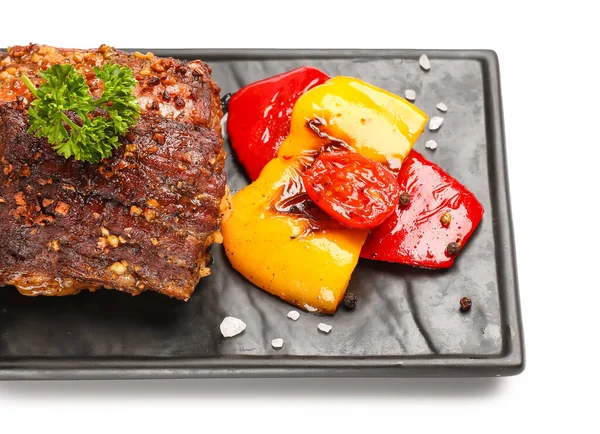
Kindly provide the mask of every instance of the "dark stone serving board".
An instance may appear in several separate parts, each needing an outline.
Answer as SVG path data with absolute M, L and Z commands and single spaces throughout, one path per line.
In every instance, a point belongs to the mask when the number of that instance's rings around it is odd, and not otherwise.
M 439 132 L 425 131 L 414 147 L 473 191 L 486 210 L 483 220 L 452 268 L 444 271 L 425 270 L 361 259 L 348 288 L 360 298 L 354 311 L 339 310 L 334 316 L 321 317 L 303 312 L 296 323 L 285 316 L 293 307 L 253 286 L 231 268 L 221 246 L 213 247 L 214 262 L 211 276 L 202 280 L 187 304 L 152 293 L 132 297 L 112 290 L 67 297 L 24 297 L 11 287 L 0 288 L 0 379 L 145 378 L 231 376 L 494 376 L 519 374 L 524 368 L 524 351 L 506 164 L 498 60 L 493 51 L 426 51 L 431 60 L 431 71 L 425 72 L 417 65 L 421 51 L 409 50 L 151 50 L 157 55 L 190 59 L 199 58 L 209 63 L 224 95 L 254 81 L 304 65 L 314 65 L 330 75 L 351 75 L 402 96 L 407 88 L 418 92 L 415 104 L 431 116 L 438 114 L 446 118 Z M 243 319 L 248 328 L 238 337 L 223 339 L 218 326 L 227 314 Z M 248 183 L 227 142 L 229 183 L 234 193 Z M 473 307 L 467 314 L 459 311 L 459 299 L 464 296 L 472 297 Z M 328 335 L 316 330 L 320 321 L 334 326 Z M 435 138 L 439 146 L 434 152 L 423 147 L 427 139 Z M 281 350 L 272 349 L 270 340 L 281 337 L 285 343 Z M 440 101 L 450 107 L 444 115 L 435 108 Z

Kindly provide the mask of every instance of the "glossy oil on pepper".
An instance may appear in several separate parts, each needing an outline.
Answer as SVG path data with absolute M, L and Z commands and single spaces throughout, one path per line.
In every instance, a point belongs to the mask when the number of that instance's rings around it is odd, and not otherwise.
M 301 178 L 303 171 L 307 169 L 322 150 L 333 142 L 343 143 L 362 155 L 384 164 L 400 165 L 409 152 L 426 123 L 427 115 L 401 98 L 356 79 L 345 77 L 336 77 L 304 93 L 294 105 L 289 135 L 279 149 L 276 157 L 266 164 L 257 180 L 234 195 L 232 201 L 233 213 L 222 225 L 225 251 L 233 267 L 255 285 L 305 310 L 323 313 L 334 313 L 342 299 L 358 260 L 361 248 L 368 234 L 368 229 L 353 229 L 339 223 L 324 213 L 307 197 Z M 310 120 L 318 119 L 317 128 L 312 128 Z M 229 104 L 230 115 L 236 109 Z
M 280 146 L 287 137 L 290 131 L 291 116 L 294 105 L 300 96 L 310 89 L 323 83 L 330 78 L 326 74 L 316 68 L 305 66 L 251 84 L 241 89 L 231 96 L 228 103 L 228 112 L 227 131 L 234 150 L 238 159 L 252 180 L 256 180 L 264 167 L 270 160 L 274 158 Z
M 400 189 L 407 192 L 411 199 L 407 205 L 398 207 L 395 213 L 379 226 L 372 230 L 361 252 L 362 258 L 392 262 L 427 268 L 447 268 L 451 266 L 481 220 L 484 212 L 482 205 L 470 191 L 435 164 L 427 160 L 420 154 L 413 150 L 404 162 L 398 176 Z

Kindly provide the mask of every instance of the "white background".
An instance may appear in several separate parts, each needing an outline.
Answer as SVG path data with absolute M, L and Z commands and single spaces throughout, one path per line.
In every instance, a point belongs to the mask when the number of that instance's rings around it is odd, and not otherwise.
M 126 5 L 126 1 L 48 2 L 43 3 L 4 1 L 0 13 L 0 46 L 36 42 L 60 46 L 95 47 L 103 43 L 120 47 L 187 48 L 486 48 L 496 50 L 500 59 L 511 190 L 527 354 L 526 371 L 519 376 L 501 379 L 403 379 L 217 380 L 180 381 L 0 383 L 0 433 L 41 432 L 173 432 L 186 428 L 198 432 L 245 431 L 257 426 L 261 431 L 380 432 L 506 432 L 517 427 L 542 433 L 551 428 L 572 432 L 598 432 L 598 320 L 600 285 L 595 275 L 600 257 L 599 166 L 600 81 L 598 14 L 593 13 L 589 1 L 551 2 L 522 2 L 442 1 L 383 2 L 371 0 L 343 6 L 331 1 L 261 2 L 195 2 L 193 7 L 174 0 Z

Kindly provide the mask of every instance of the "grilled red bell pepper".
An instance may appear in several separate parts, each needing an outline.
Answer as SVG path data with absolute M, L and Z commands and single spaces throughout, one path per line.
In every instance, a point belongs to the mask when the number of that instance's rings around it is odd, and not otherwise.
M 251 84 L 234 93 L 229 101 L 227 131 L 234 151 L 238 159 L 252 180 L 256 180 L 264 167 L 276 154 L 279 147 L 289 134 L 292 109 L 300 96 L 310 89 L 326 81 L 330 78 L 324 73 L 316 68 L 305 66 Z
M 449 268 L 481 220 L 485 209 L 470 191 L 435 164 L 426 160 L 422 155 L 413 150 L 403 163 L 398 178 L 401 192 L 409 194 L 403 196 L 394 214 L 372 231 L 362 249 L 360 256 L 364 258 L 398 263 L 427 268 Z

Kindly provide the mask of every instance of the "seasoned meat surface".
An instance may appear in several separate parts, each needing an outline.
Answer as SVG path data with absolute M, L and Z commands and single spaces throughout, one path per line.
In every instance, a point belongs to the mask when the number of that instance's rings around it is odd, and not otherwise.
M 38 72 L 56 64 L 71 63 L 75 69 L 86 77 L 93 96 L 99 96 L 103 88 L 102 80 L 96 79 L 93 68 L 107 62 L 131 67 L 139 84 L 134 92 L 137 96 L 142 114 L 155 114 L 178 121 L 216 129 L 220 132 L 220 123 L 222 115 L 220 104 L 220 88 L 211 80 L 211 69 L 207 64 L 199 60 L 187 62 L 172 58 L 160 58 L 148 53 L 126 53 L 104 45 L 95 50 L 64 49 L 34 44 L 26 46 L 13 46 L 0 62 L 0 102 L 16 101 L 22 97 L 26 105 L 33 97 L 20 77 L 26 74 L 37 87 L 42 82 Z
M 226 195 L 226 180 L 220 123 L 221 113 L 217 86 L 210 80 L 210 69 L 200 61 L 187 63 L 170 59 L 182 68 L 190 68 L 190 63 L 202 67 L 205 75 L 183 74 L 177 77 L 181 86 L 189 86 L 186 105 L 178 114 L 167 110 L 144 110 L 138 123 L 121 139 L 122 145 L 111 157 L 93 165 L 61 157 L 45 141 L 28 133 L 27 109 L 29 94 L 23 91 L 13 99 L 16 79 L 0 80 L 5 98 L 0 104 L 0 285 L 13 285 L 26 295 L 68 295 L 85 289 L 112 288 L 133 294 L 151 290 L 187 301 L 200 278 L 208 273 L 208 248 L 212 242 L 219 241 L 219 227 Z M 110 59 L 142 70 L 147 60 L 106 48 Z M 36 46 L 30 45 L 21 56 L 30 77 L 39 70 L 31 66 Z M 79 53 L 93 53 L 96 62 L 99 51 L 52 50 L 65 58 L 74 58 Z M 137 90 L 139 99 L 145 98 L 143 80 Z M 1 62 L 6 73 L 7 58 L 15 56 L 12 50 Z M 162 65 L 165 59 L 151 58 Z

